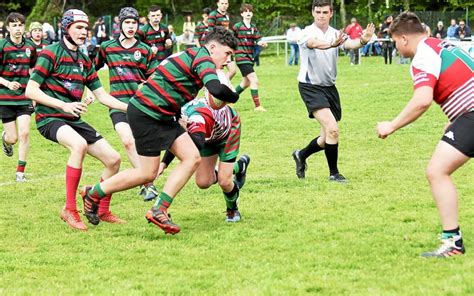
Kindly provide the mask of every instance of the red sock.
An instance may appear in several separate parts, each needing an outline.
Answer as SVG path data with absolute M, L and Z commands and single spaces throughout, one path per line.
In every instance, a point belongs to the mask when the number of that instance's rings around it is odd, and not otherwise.
M 77 210 L 76 201 L 76 195 L 81 176 L 82 172 L 82 168 L 76 168 L 70 167 L 68 164 L 66 171 L 66 209 L 73 210 Z
M 110 204 L 112 196 L 112 194 L 108 194 L 110 195 L 107 195 L 100 200 L 98 213 L 99 215 L 107 213 L 110 211 Z M 100 181 L 100 182 L 104 181 L 104 180 L 101 176 Z

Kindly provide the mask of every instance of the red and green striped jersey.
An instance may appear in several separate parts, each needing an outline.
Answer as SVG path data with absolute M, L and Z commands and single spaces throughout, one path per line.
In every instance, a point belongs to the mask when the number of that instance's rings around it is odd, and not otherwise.
M 138 88 L 139 85 L 147 79 L 154 71 L 158 65 L 155 55 L 149 46 L 138 40 L 131 48 L 124 48 L 119 41 L 116 39 L 108 41 L 102 43 L 95 61 L 95 65 L 96 70 L 102 68 L 104 64 L 108 64 L 110 87 L 110 94 L 119 100 L 127 104 Z M 110 113 L 118 112 L 120 110 L 111 109 Z
M 0 40 L 0 77 L 12 82 L 19 82 L 22 86 L 17 90 L 11 90 L 5 86 L 0 84 L 0 105 L 19 106 L 30 105 L 32 101 L 25 97 L 25 89 L 30 76 L 29 73 L 30 68 L 34 67 L 37 57 L 34 45 L 30 40 L 23 39 L 20 44 L 16 44 L 11 41 L 10 37 Z
M 218 80 L 215 66 L 206 47 L 198 48 L 194 47 L 173 55 L 169 57 L 160 64 L 153 75 L 148 79 L 141 89 L 138 90 L 135 95 L 129 102 L 151 117 L 157 120 L 171 120 L 176 116 L 180 114 L 180 109 L 185 103 L 194 99 L 203 85 L 212 80 Z
M 210 29 L 211 29 L 217 26 L 221 26 L 226 28 L 227 29 L 231 28 L 230 27 L 230 18 L 228 13 L 227 12 L 223 14 L 216 9 L 216 10 L 210 12 L 208 20 L 208 25 Z
M 33 40 L 32 38 L 31 40 L 34 45 L 36 49 L 36 51 L 39 55 L 39 52 L 48 45 L 51 44 L 45 39 L 41 39 L 41 40 L 40 44 L 36 44 Z
M 86 86 L 92 91 L 102 87 L 93 64 L 90 59 L 79 50 L 74 53 L 67 48 L 63 41 L 50 45 L 43 49 L 40 54 L 30 79 L 40 84 L 40 88 L 48 95 L 52 97 L 67 103 L 81 101 L 85 86 Z M 81 119 L 74 116 L 61 110 L 52 108 L 41 104 L 37 104 L 35 109 L 37 128 L 55 120 L 82 122 Z
M 209 32 L 209 27 L 204 22 L 200 22 L 196 25 L 194 37 L 198 40 L 200 45 L 203 46 L 204 46 L 205 40 L 206 37 Z
M 165 41 L 170 38 L 169 30 L 166 24 L 160 23 L 157 31 L 148 23 L 138 29 L 137 34 L 140 40 L 144 42 L 152 48 L 155 47 L 157 48 L 156 54 L 156 58 L 159 63 L 166 58 L 166 54 Z
M 253 64 L 253 52 L 255 47 L 262 37 L 258 29 L 255 24 L 251 23 L 249 28 L 243 22 L 239 22 L 234 25 L 232 29 L 234 33 L 238 40 L 238 44 L 237 48 L 234 53 L 235 55 L 235 59 L 237 64 Z

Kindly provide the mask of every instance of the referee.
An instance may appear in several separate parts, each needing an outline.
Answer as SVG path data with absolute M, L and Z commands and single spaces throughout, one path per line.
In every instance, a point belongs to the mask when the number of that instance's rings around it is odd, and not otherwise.
M 321 126 L 320 135 L 315 138 L 303 149 L 294 151 L 292 155 L 296 164 L 296 176 L 301 179 L 305 178 L 306 160 L 309 156 L 324 149 L 329 169 L 329 181 L 344 183 L 348 180 L 339 172 L 337 164 L 338 160 L 338 153 L 339 131 L 337 122 L 341 120 L 342 113 L 338 91 L 335 86 L 337 71 L 336 65 L 339 48 L 348 49 L 357 49 L 368 43 L 374 32 L 374 24 L 369 24 L 361 37 L 356 39 L 348 39 L 343 30 L 339 31 L 328 25 L 334 12 L 330 0 L 314 0 L 312 6 L 312 14 L 315 22 L 304 29 L 298 41 L 301 55 L 301 65 L 298 77 L 300 95 L 307 109 L 310 118 L 315 118 Z

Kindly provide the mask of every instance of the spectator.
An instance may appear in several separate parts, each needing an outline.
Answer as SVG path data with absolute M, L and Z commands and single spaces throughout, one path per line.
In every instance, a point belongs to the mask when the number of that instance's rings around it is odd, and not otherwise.
M 140 29 L 145 25 L 147 24 L 147 18 L 143 16 L 144 17 L 140 17 L 139 20 L 139 29 Z
M 6 32 L 6 29 L 4 23 L 4 21 L 0 20 L 0 33 L 2 37 L 0 39 L 1 39 L 5 38 L 7 30 Z
M 174 29 L 172 25 L 168 25 L 168 30 L 169 34 L 168 37 L 170 41 L 171 39 L 171 47 L 165 49 L 166 54 L 165 58 L 171 55 L 172 55 L 176 48 L 177 41 L 177 37 L 174 31 Z M 157 61 L 160 62 L 162 61 Z
M 108 40 L 107 31 L 104 19 L 103 17 L 99 17 L 93 26 L 94 34 L 97 38 L 97 40 L 99 45 L 103 42 Z
M 301 29 L 298 27 L 296 23 L 291 23 L 289 28 L 286 32 L 286 38 L 290 46 L 290 55 L 288 63 L 290 65 L 298 65 L 299 53 L 299 47 L 297 43 L 298 38 L 301 33 Z
M 442 39 L 446 38 L 446 31 L 445 29 L 442 21 L 439 21 L 436 28 L 433 33 L 433 35 L 435 38 Z
M 425 31 L 427 37 L 431 37 L 431 29 L 427 24 L 423 23 L 421 23 L 422 26 Z
M 91 30 L 88 30 L 87 32 L 87 36 L 85 40 L 83 45 L 80 47 L 82 52 L 91 58 L 92 61 L 94 59 L 98 49 L 97 48 L 97 39 L 93 34 Z
M 62 25 L 61 21 L 58 21 L 57 24 L 56 35 L 54 41 L 58 42 L 62 40 L 63 33 L 62 32 Z
M 112 28 L 112 37 L 115 39 L 119 37 L 121 33 L 119 17 L 117 16 L 114 17 L 114 22 Z
M 382 51 L 380 43 L 377 41 L 376 40 L 379 36 L 379 32 L 377 32 L 377 33 L 373 35 L 371 39 L 362 49 L 362 55 L 364 56 L 377 55 L 381 55 L 381 51 Z M 378 31 L 380 31 L 381 24 L 377 27 L 379 28 Z
M 187 30 L 188 34 L 194 35 L 196 27 L 196 25 L 194 21 L 192 21 L 192 16 L 190 15 L 186 15 L 185 17 L 185 21 L 183 24 L 183 35 Z
M 355 17 L 354 16 L 351 20 L 351 24 L 350 24 L 346 27 L 345 32 L 349 37 L 351 39 L 358 39 L 361 37 L 363 29 L 358 23 Z M 359 49 L 351 49 L 350 51 L 349 49 L 350 63 L 351 65 L 358 64 L 359 64 Z
M 471 33 L 470 29 L 465 23 L 463 20 L 461 20 L 457 29 L 456 29 L 454 37 L 458 39 L 464 39 L 468 37 L 471 37 Z
M 447 28 L 447 38 L 456 38 L 455 36 L 456 30 L 458 26 L 455 19 L 451 19 L 450 23 L 452 24 Z
M 392 53 L 394 49 L 394 44 L 392 40 L 390 35 L 389 28 L 393 20 L 393 16 L 389 15 L 387 17 L 386 15 L 384 22 L 381 27 L 380 34 L 382 38 L 387 39 L 382 42 L 382 48 L 385 64 L 390 63 L 388 64 L 392 64 Z
M 48 36 L 47 40 L 50 44 L 51 43 L 56 39 L 56 34 L 54 30 L 54 27 L 45 20 L 43 20 L 42 28 L 43 32 L 46 32 Z

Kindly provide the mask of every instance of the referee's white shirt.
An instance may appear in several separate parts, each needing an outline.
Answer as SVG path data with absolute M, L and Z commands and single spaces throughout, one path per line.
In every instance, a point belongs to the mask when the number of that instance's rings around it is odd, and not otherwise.
M 298 76 L 298 80 L 299 82 L 322 86 L 331 86 L 335 84 L 337 73 L 336 62 L 337 64 L 338 53 L 339 47 L 322 50 L 316 49 L 311 49 L 307 47 L 307 43 L 310 38 L 314 38 L 331 43 L 337 38 L 339 31 L 330 26 L 325 33 L 321 30 L 313 23 L 305 28 L 302 32 L 298 41 L 301 56 L 300 63 L 300 70 Z

